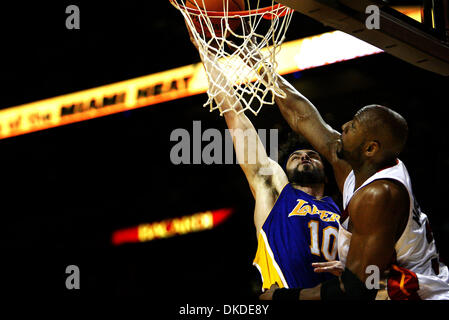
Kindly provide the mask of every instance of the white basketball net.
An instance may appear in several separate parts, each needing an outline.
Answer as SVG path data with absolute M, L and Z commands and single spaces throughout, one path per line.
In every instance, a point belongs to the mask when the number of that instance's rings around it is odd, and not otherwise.
M 209 83 L 208 100 L 204 105 L 212 111 L 219 108 L 220 114 L 232 110 L 239 113 L 249 110 L 257 115 L 264 104 L 273 105 L 276 96 L 285 98 L 285 94 L 279 87 L 275 71 L 277 67 L 276 56 L 284 39 L 294 11 L 273 1 L 270 7 L 259 9 L 259 0 L 256 7 L 250 8 L 250 1 L 246 0 L 246 12 L 230 12 L 228 2 L 233 0 L 223 0 L 224 12 L 214 12 L 208 11 L 204 0 L 190 0 L 189 4 L 196 3 L 196 9 L 186 7 L 186 0 L 169 0 L 181 12 L 192 35 L 198 46 L 199 53 L 205 68 Z M 227 100 L 229 106 L 221 109 L 221 103 L 216 102 L 218 94 L 224 94 L 234 97 Z

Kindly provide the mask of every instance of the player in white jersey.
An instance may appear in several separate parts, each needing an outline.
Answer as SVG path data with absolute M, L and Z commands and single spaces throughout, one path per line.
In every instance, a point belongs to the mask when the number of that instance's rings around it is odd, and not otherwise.
M 449 299 L 449 277 L 448 268 L 440 262 L 429 222 L 426 215 L 422 213 L 418 204 L 414 197 L 408 172 L 403 162 L 398 159 L 396 165 L 380 170 L 369 178 L 359 187 L 355 190 L 355 176 L 353 170 L 349 175 L 344 183 L 343 194 L 343 207 L 345 211 L 354 195 L 358 191 L 374 181 L 384 179 L 390 179 L 396 181 L 405 186 L 409 195 L 410 203 L 410 209 L 406 226 L 395 246 L 394 257 L 386 278 L 381 280 L 385 285 L 377 294 L 378 299 L 408 300 L 415 299 L 430 299 L 434 300 Z M 338 242 L 338 249 L 340 260 L 344 265 L 350 246 L 351 234 L 348 230 L 349 217 L 346 216 L 340 227 Z
M 403 117 L 389 108 L 377 105 L 367 106 L 358 111 L 352 120 L 343 125 L 341 135 L 324 122 L 317 109 L 303 96 L 285 80 L 279 76 L 282 88 L 287 94 L 286 98 L 276 100 L 281 112 L 293 130 L 301 134 L 332 164 L 337 183 L 344 196 L 344 213 L 340 220 L 342 224 L 338 236 L 339 256 L 346 267 L 340 277 L 308 289 L 279 289 L 275 284 L 259 298 L 264 299 L 313 299 L 317 300 L 366 299 L 382 298 L 391 299 L 449 299 L 449 279 L 447 267 L 439 262 L 438 255 L 426 215 L 421 212 L 413 195 L 409 176 L 402 162 L 397 158 L 404 147 L 408 132 L 407 123 Z M 386 288 L 379 290 L 365 285 L 367 278 L 373 274 L 374 266 L 386 280 Z

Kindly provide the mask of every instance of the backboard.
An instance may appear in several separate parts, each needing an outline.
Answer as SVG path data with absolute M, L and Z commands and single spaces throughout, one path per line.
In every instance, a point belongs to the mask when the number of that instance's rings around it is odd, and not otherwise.
M 419 67 L 449 77 L 449 0 L 434 0 L 424 1 L 425 4 L 430 2 L 437 3 L 437 7 L 425 8 L 424 17 L 430 16 L 433 21 L 425 23 L 418 22 L 394 9 L 383 1 L 379 0 L 279 0 L 278 2 L 283 4 L 326 25 L 342 31 L 356 37 L 377 47 L 394 56 Z M 366 23 L 367 19 L 371 14 L 366 12 L 368 7 L 374 5 L 378 10 L 379 28 L 368 29 Z

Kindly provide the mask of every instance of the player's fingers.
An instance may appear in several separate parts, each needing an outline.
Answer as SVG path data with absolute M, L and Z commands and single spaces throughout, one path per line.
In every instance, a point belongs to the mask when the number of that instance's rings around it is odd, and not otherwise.
M 330 272 L 332 268 L 328 267 L 321 267 L 317 268 L 314 268 L 314 272 L 318 273 L 329 272 Z
M 329 266 L 325 267 L 320 267 L 314 268 L 314 272 L 318 273 L 329 272 L 335 274 L 341 274 L 341 273 L 343 270 L 341 268 L 332 266 Z
M 342 267 L 342 263 L 340 261 L 336 260 L 333 261 L 321 262 L 312 263 L 312 266 L 317 267 L 331 266 L 334 267 Z
M 333 264 L 332 260 L 331 262 L 322 262 L 312 263 L 312 266 L 315 267 L 323 267 L 332 266 Z

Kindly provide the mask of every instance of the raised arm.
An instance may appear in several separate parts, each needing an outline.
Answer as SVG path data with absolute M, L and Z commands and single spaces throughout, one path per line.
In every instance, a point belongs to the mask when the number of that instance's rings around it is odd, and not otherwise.
M 259 192 L 264 194 L 268 189 L 275 188 L 279 193 L 288 182 L 286 174 L 276 161 L 269 158 L 256 130 L 251 122 L 243 112 L 239 112 L 242 108 L 241 104 L 233 94 L 234 89 L 223 74 L 219 67 L 211 61 L 213 61 L 211 54 L 207 52 L 208 56 L 201 56 L 203 64 L 209 76 L 209 90 L 213 93 L 215 101 L 224 117 L 231 134 L 236 152 L 236 156 L 250 186 L 252 193 L 255 198 Z M 198 48 L 197 41 L 191 36 L 191 42 Z M 266 217 L 261 217 L 261 222 Z M 260 224 L 256 220 L 256 225 Z
M 326 158 L 330 162 L 333 167 L 335 177 L 340 190 L 342 192 L 344 182 L 351 169 L 350 165 L 345 161 L 338 158 L 336 153 L 340 134 L 326 123 L 325 123 L 320 114 L 313 104 L 305 97 L 300 93 L 287 81 L 282 77 L 278 75 L 279 86 L 286 94 L 285 98 L 276 97 L 276 102 L 283 116 L 294 131 L 304 136 L 314 148 L 318 152 Z
M 264 192 L 267 187 L 273 187 L 279 191 L 289 182 L 285 173 L 278 163 L 270 159 L 263 144 L 260 139 L 256 130 L 250 120 L 243 112 L 237 113 L 243 109 L 240 102 L 233 96 L 222 91 L 215 98 L 217 105 L 219 105 L 231 134 L 233 141 L 237 159 L 247 179 L 254 197 L 256 198 L 257 193 L 260 191 Z M 231 92 L 232 88 L 227 84 L 226 92 Z M 214 72 L 210 72 L 214 78 L 217 76 Z M 234 110 L 228 110 L 230 106 L 234 106 Z M 209 90 L 214 90 L 213 84 Z

